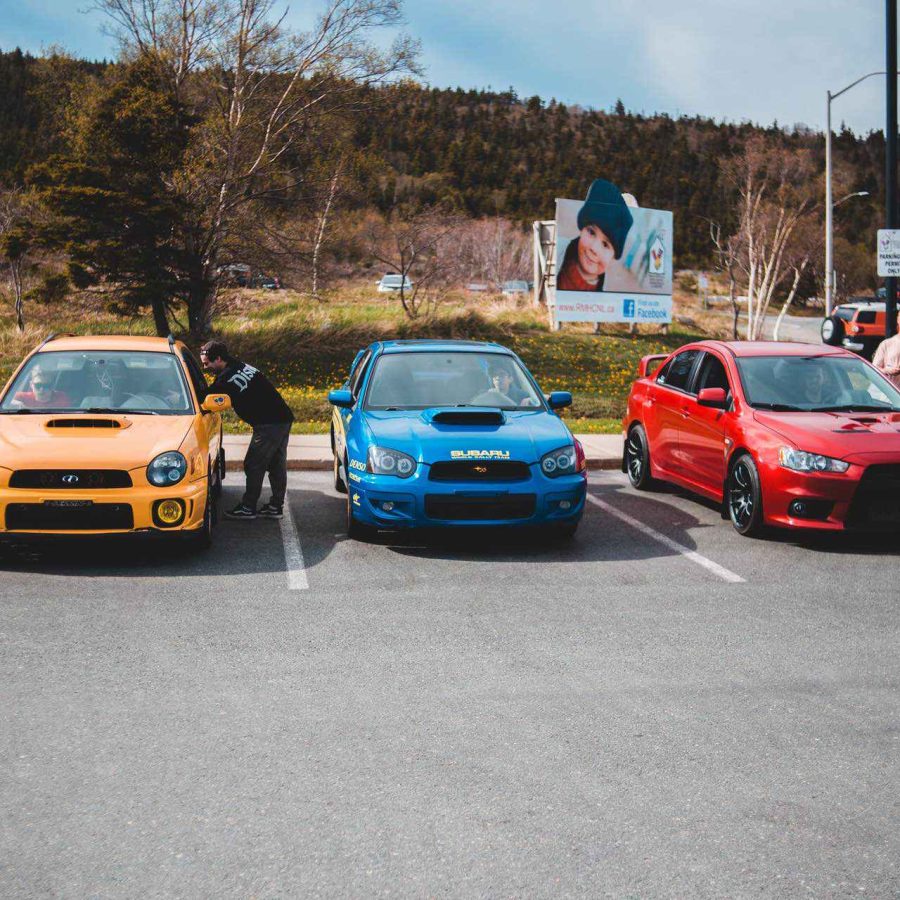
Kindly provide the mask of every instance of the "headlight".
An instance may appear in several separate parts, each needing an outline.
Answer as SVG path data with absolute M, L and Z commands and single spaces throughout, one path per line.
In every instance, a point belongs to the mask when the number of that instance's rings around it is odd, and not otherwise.
M 185 477 L 187 470 L 187 461 L 183 454 L 177 451 L 171 451 L 158 455 L 147 468 L 147 478 L 150 483 L 159 487 L 171 486 L 179 482 Z
M 781 447 L 779 451 L 779 461 L 782 466 L 800 472 L 829 472 L 842 473 L 848 471 L 849 463 L 822 455 L 794 449 L 789 447 Z
M 544 455 L 541 459 L 541 470 L 549 477 L 556 477 L 575 473 L 578 469 L 578 460 L 575 445 L 567 445 Z
M 374 446 L 369 448 L 368 457 L 368 471 L 373 474 L 392 475 L 402 478 L 407 478 L 414 474 L 417 466 L 416 460 L 407 454 L 394 450 Z

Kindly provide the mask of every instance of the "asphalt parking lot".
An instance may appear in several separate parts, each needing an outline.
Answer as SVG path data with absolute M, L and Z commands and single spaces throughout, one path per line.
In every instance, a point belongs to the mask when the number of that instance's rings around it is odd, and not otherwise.
M 213 550 L 197 558 L 159 546 L 88 545 L 52 554 L 9 557 L 0 576 L 0 804 L 0 897 L 271 896 L 897 896 L 900 891 L 900 671 L 897 609 L 900 541 L 741 539 L 712 505 L 676 491 L 637 495 L 618 473 L 590 473 L 591 502 L 576 540 L 563 545 L 483 533 L 471 538 L 358 544 L 343 537 L 343 503 L 324 472 L 290 475 L 290 520 L 221 523 Z M 223 502 L 238 499 L 233 475 Z

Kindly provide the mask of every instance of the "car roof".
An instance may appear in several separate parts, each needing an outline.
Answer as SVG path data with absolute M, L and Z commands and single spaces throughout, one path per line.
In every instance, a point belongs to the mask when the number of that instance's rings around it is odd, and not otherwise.
M 731 341 L 705 340 L 687 346 L 702 349 L 709 347 L 729 352 L 737 358 L 754 357 L 793 356 L 798 357 L 823 356 L 831 356 L 854 357 L 852 353 L 842 348 L 824 345 L 810 344 L 794 342 L 756 341 Z
M 885 309 L 886 305 L 885 301 L 870 301 L 853 301 L 840 304 L 838 308 L 842 308 L 860 310 L 871 310 L 882 311 Z
M 48 340 L 38 348 L 42 352 L 77 351 L 109 351 L 118 350 L 170 352 L 170 344 L 167 338 L 147 336 L 121 335 L 81 335 L 77 336 L 65 335 Z M 186 346 L 181 342 L 176 340 L 175 345 L 180 348 Z
M 413 339 L 409 340 L 400 340 L 386 341 L 381 344 L 382 352 L 387 353 L 433 351 L 455 351 L 470 352 L 487 351 L 495 353 L 501 353 L 512 356 L 513 352 L 495 342 L 484 342 L 461 340 L 439 339 Z

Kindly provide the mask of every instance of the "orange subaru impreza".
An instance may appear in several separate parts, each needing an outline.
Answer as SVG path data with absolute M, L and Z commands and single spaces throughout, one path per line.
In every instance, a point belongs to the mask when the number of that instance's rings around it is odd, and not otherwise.
M 210 544 L 224 470 L 221 412 L 231 407 L 227 394 L 207 394 L 203 372 L 186 345 L 172 339 L 128 336 L 65 336 L 50 337 L 23 360 L 0 398 L 0 540 L 40 536 L 132 534 L 181 536 L 201 548 Z

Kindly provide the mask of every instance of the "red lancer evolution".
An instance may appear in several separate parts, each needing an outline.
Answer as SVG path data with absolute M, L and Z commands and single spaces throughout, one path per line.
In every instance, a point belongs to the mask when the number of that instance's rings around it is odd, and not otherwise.
M 868 363 L 842 349 L 804 344 L 703 341 L 685 346 L 669 356 L 644 357 L 630 394 L 623 426 L 626 435 L 623 468 L 634 488 L 647 489 L 654 479 L 668 480 L 719 502 L 740 534 L 757 534 L 767 525 L 821 530 L 867 529 L 900 532 L 900 391 Z

